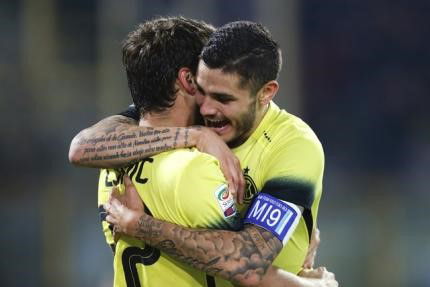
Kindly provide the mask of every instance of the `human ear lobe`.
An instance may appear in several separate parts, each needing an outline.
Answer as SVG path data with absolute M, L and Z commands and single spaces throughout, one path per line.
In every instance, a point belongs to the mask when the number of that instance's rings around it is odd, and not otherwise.
M 267 105 L 274 97 L 279 89 L 279 85 L 278 82 L 273 80 L 268 82 L 260 89 L 259 96 L 259 101 L 261 105 Z

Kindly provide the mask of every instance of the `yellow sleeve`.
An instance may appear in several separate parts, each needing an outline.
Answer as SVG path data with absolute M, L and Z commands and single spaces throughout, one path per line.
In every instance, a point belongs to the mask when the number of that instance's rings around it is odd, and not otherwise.
M 222 229 L 237 229 L 241 227 L 240 218 L 232 194 L 229 193 L 227 183 L 219 167 L 219 162 L 213 157 L 203 153 L 194 158 L 182 171 L 176 186 L 177 196 L 177 203 L 178 209 L 188 226 L 192 227 Z
M 286 177 L 296 178 L 314 182 L 320 178 L 324 169 L 324 154 L 321 145 L 318 140 L 311 137 L 295 137 L 287 142 L 281 143 L 276 148 L 270 155 L 267 164 L 265 168 L 266 174 L 265 178 Z
M 282 142 L 271 151 L 263 168 L 265 170 L 264 181 L 265 182 L 262 191 L 275 196 L 281 199 L 292 202 L 309 209 L 312 205 L 316 188 L 321 184 L 324 168 L 324 154 L 321 145 L 316 137 L 304 135 L 295 137 L 287 141 Z

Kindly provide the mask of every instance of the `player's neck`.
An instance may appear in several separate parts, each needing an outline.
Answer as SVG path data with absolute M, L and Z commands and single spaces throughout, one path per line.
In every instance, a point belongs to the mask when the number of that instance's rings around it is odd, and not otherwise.
M 148 113 L 143 117 L 140 120 L 139 124 L 140 126 L 151 127 L 180 127 L 185 126 L 188 124 L 187 123 L 183 116 L 178 116 L 176 112 L 175 112 L 170 109 L 168 109 L 168 110 L 160 112 L 152 112 Z
M 183 127 L 188 126 L 193 124 L 194 119 L 191 115 L 191 111 L 181 102 L 181 98 L 178 96 L 173 106 L 166 109 L 166 110 L 159 112 L 150 112 L 145 114 L 140 120 L 139 125 L 149 127 Z

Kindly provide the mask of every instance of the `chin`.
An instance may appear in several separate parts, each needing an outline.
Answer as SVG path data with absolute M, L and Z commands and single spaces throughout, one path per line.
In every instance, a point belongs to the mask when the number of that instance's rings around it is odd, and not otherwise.
M 220 134 L 218 133 L 217 133 L 223 140 L 223 141 L 227 143 L 234 140 L 235 138 L 235 134 L 231 134 L 233 133 L 230 131 L 229 132 Z

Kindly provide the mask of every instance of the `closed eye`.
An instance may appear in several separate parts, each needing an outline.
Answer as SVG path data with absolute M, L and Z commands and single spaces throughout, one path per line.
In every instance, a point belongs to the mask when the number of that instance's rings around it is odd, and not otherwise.
M 227 103 L 232 102 L 238 100 L 235 97 L 229 94 L 221 93 L 213 93 L 209 95 L 217 101 L 223 103 Z

